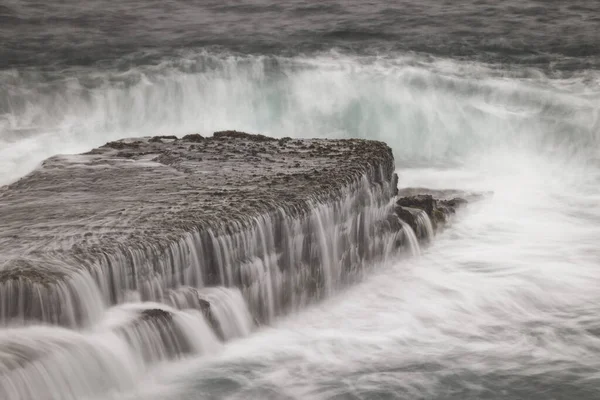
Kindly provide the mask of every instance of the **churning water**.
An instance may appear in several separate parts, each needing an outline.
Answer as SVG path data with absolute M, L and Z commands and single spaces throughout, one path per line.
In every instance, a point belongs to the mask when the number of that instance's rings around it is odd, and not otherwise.
M 52 154 L 84 151 L 113 139 L 140 135 L 204 133 L 230 128 L 282 137 L 356 137 L 383 140 L 394 150 L 401 186 L 495 192 L 494 196 L 462 210 L 453 225 L 415 256 L 382 263 L 360 282 L 313 306 L 255 331 L 239 293 L 217 290 L 221 323 L 231 341 L 221 344 L 202 316 L 178 310 L 186 300 L 173 294 L 170 305 L 158 305 L 174 315 L 168 324 L 153 325 L 153 320 L 139 320 L 139 299 L 106 311 L 94 327 L 84 331 L 38 326 L 0 328 L 0 384 L 12 389 L 7 398 L 191 399 L 600 399 L 600 138 L 599 7 L 597 2 L 479 2 L 402 1 L 395 4 L 325 1 L 318 5 L 298 0 L 281 6 L 261 1 L 236 3 L 175 1 L 163 2 L 63 2 L 58 6 L 11 0 L 0 6 L 0 128 L 0 184 L 13 182 Z M 174 362 L 173 354 L 202 354 Z M 38 23 L 47 31 L 31 29 Z

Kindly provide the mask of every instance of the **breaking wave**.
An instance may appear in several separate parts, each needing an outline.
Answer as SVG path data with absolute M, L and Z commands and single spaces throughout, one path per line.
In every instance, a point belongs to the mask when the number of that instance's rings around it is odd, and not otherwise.
M 585 71 L 565 79 L 550 77 L 535 69 L 507 70 L 496 66 L 403 55 L 392 57 L 363 57 L 329 53 L 308 57 L 245 56 L 203 52 L 165 60 L 155 65 L 99 71 L 82 68 L 58 72 L 44 72 L 38 69 L 0 71 L 0 78 L 0 182 L 5 183 L 20 177 L 49 155 L 83 151 L 117 138 L 161 134 L 209 133 L 224 129 L 237 129 L 282 137 L 359 137 L 383 140 L 392 146 L 399 163 L 463 163 L 467 157 L 504 148 L 546 153 L 569 158 L 575 155 L 596 158 L 600 134 L 600 73 Z

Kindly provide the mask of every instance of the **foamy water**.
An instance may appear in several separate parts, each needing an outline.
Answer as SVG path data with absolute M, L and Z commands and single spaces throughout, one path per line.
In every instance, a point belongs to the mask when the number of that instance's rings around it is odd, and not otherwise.
M 164 374 L 140 385 L 139 390 L 118 398 L 187 399 L 223 398 L 232 399 L 259 398 L 283 399 L 432 398 L 454 399 L 509 398 L 595 398 L 600 377 L 599 296 L 597 289 L 600 280 L 598 240 L 600 211 L 592 209 L 599 196 L 598 176 L 531 154 L 514 154 L 480 157 L 476 168 L 399 170 L 401 186 L 451 187 L 472 190 L 494 190 L 494 197 L 474 205 L 460 214 L 458 221 L 419 256 L 383 266 L 362 283 L 321 304 L 226 347 L 223 353 L 213 358 L 193 360 L 167 368 Z
M 137 379 L 137 387 L 100 398 L 149 399 L 249 399 L 373 399 L 377 398 L 430 399 L 528 399 L 597 398 L 600 394 L 600 247 L 600 151 L 600 74 L 586 70 L 563 79 L 534 69 L 513 70 L 491 65 L 407 56 L 372 58 L 329 53 L 307 58 L 230 56 L 202 53 L 156 66 L 98 75 L 83 69 L 68 78 L 57 79 L 53 90 L 44 91 L 19 73 L 0 77 L 14 90 L 14 107 L 0 119 L 0 179 L 4 184 L 16 179 L 51 154 L 83 151 L 117 137 L 157 134 L 207 133 L 221 129 L 237 129 L 283 137 L 362 137 L 386 141 L 395 151 L 401 186 L 493 191 L 495 195 L 460 212 L 452 226 L 414 257 L 383 265 L 362 282 L 320 304 L 224 346 L 216 354 L 160 365 Z
M 279 137 L 360 137 L 386 141 L 393 149 L 400 165 L 464 163 L 466 157 L 482 152 L 523 150 L 567 157 L 579 156 L 583 148 L 597 145 L 600 126 L 598 103 L 600 78 L 596 72 L 584 71 L 568 79 L 552 79 L 531 67 L 515 72 L 498 66 L 410 56 L 360 57 L 329 53 L 313 57 L 239 56 L 201 52 L 186 54 L 184 58 L 168 59 L 155 66 L 138 66 L 127 71 L 78 68 L 68 74 L 46 74 L 13 70 L 0 71 L 0 83 L 9 90 L 8 107 L 0 108 L 0 183 L 8 183 L 28 172 L 44 159 L 54 154 L 81 152 L 118 138 L 160 134 L 182 135 L 194 132 L 205 134 L 224 129 L 236 129 Z M 586 151 L 586 157 L 598 157 L 598 153 Z

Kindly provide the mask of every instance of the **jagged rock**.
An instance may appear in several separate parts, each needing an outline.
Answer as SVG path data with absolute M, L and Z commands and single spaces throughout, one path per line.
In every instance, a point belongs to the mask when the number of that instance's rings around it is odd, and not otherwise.
M 430 220 L 432 225 L 435 230 L 442 228 L 448 221 L 450 216 L 456 213 L 456 210 L 469 203 L 466 199 L 459 197 L 455 197 L 447 199 L 437 199 L 425 189 L 421 188 L 410 188 L 399 190 L 399 194 L 409 194 L 409 195 L 398 199 L 396 203 L 395 214 L 412 227 L 415 232 L 418 232 L 417 222 L 414 216 L 407 208 L 419 209 L 425 211 Z M 436 195 L 445 196 L 450 194 L 455 195 L 460 194 L 460 191 L 451 191 L 429 190 Z M 475 194 L 470 194 L 470 198 L 480 198 Z
M 418 208 L 423 210 L 427 213 L 430 218 L 432 218 L 434 210 L 436 206 L 436 200 L 430 195 L 424 195 L 420 194 L 422 195 L 418 195 L 407 197 L 403 197 L 397 200 L 396 204 L 400 206 Z
M 394 209 L 395 214 L 412 228 L 414 232 L 417 232 L 418 230 L 417 222 L 414 216 L 410 211 L 403 207 L 397 204 Z

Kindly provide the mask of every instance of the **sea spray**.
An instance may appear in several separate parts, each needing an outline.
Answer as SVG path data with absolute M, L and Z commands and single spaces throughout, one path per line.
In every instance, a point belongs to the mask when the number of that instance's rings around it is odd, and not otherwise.
M 595 148 L 598 143 L 598 110 L 593 94 L 580 96 L 575 79 L 551 80 L 544 76 L 533 84 L 529 78 L 514 77 L 515 72 L 497 67 L 443 60 L 427 60 L 412 56 L 365 57 L 332 53 L 308 57 L 246 56 L 215 53 L 203 51 L 156 65 L 139 65 L 127 71 L 78 69 L 68 76 L 25 75 L 0 72 L 0 82 L 7 87 L 5 106 L 0 107 L 0 165 L 4 172 L 2 183 L 9 182 L 29 171 L 46 157 L 59 153 L 81 152 L 116 138 L 164 134 L 181 135 L 198 132 L 205 134 L 225 128 L 261 133 L 273 136 L 312 137 L 357 137 L 384 140 L 393 148 L 398 161 L 404 165 L 427 162 L 439 165 L 461 162 L 474 153 L 491 151 L 495 148 L 512 148 L 570 156 L 576 151 Z

